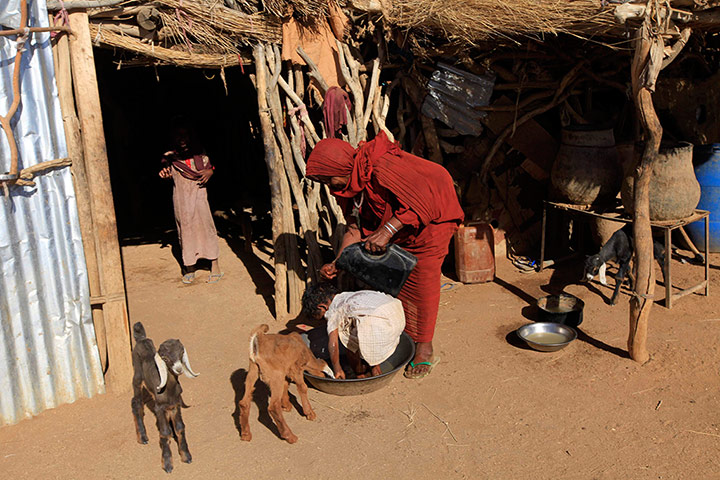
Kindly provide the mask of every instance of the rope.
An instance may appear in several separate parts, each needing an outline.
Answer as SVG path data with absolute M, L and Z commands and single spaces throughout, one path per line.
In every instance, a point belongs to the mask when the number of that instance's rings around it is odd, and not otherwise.
M 59 21 L 61 21 L 62 25 L 65 26 L 69 25 L 69 17 L 67 9 L 65 7 L 63 0 L 59 0 L 60 5 L 62 9 L 57 13 L 53 19 L 53 26 L 57 26 Z M 59 32 L 54 31 L 49 34 L 53 39 L 57 36 Z
M 17 45 L 17 53 L 23 53 L 26 51 L 25 46 L 26 42 L 30 37 L 30 27 L 24 27 L 23 32 L 17 35 L 16 43 Z
M 632 291 L 632 293 L 633 297 L 646 300 L 654 301 L 655 297 L 655 295 L 641 294 L 634 291 Z
M 101 32 L 103 24 L 101 23 L 98 24 L 98 29 L 95 37 L 93 41 L 93 44 L 97 46 L 99 45 L 100 41 L 101 38 L 105 38 L 102 36 L 102 32 Z

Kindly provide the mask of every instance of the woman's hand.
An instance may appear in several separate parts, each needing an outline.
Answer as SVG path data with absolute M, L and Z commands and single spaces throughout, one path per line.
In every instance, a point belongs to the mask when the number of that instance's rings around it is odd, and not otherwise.
M 171 167 L 169 166 L 161 169 L 159 173 L 160 178 L 167 179 L 172 177 Z
M 210 178 L 213 174 L 213 170 L 211 169 L 200 170 L 200 179 L 197 181 L 198 185 L 203 186 L 208 182 Z
M 334 279 L 337 275 L 337 270 L 335 262 L 323 265 L 320 269 L 319 272 L 322 278 L 326 280 L 330 280 Z
M 391 238 L 391 234 L 386 227 L 382 226 L 380 228 L 367 237 L 364 244 L 364 248 L 371 253 L 377 254 L 385 251 L 389 242 Z

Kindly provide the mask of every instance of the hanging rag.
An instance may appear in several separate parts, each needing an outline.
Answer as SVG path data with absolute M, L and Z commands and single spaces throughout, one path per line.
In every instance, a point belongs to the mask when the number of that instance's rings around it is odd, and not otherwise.
M 325 130 L 328 138 L 340 138 L 339 131 L 343 126 L 347 125 L 347 113 L 352 109 L 352 104 L 348 95 L 344 90 L 338 87 L 331 87 L 326 93 L 323 104 L 323 110 Z

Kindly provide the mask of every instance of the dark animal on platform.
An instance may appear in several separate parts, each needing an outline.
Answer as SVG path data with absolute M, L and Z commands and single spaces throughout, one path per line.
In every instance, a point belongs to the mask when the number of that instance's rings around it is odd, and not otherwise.
M 308 420 L 314 420 L 316 415 L 311 406 L 307 394 L 308 390 L 303 377 L 303 371 L 322 377 L 325 372 L 333 378 L 332 371 L 325 361 L 316 358 L 297 332 L 288 335 L 274 334 L 265 335 L 269 328 L 265 323 L 251 331 L 249 346 L 249 364 L 244 396 L 237 404 L 240 412 L 241 440 L 250 441 L 252 437 L 249 426 L 249 412 L 255 383 L 258 377 L 270 388 L 270 396 L 268 410 L 279 430 L 281 437 L 291 444 L 296 442 L 297 438 L 284 420 L 282 410 L 291 411 L 291 405 L 288 392 L 289 381 L 293 381 L 296 385 L 301 400 L 303 412 Z
M 595 275 L 599 275 L 600 284 L 607 285 L 606 275 L 606 262 L 614 260 L 620 265 L 615 276 L 616 282 L 615 288 L 610 301 L 611 306 L 616 304 L 620 289 L 625 277 L 629 275 L 630 265 L 634 250 L 633 233 L 633 228 L 632 224 L 627 224 L 621 229 L 616 231 L 602 248 L 598 254 L 586 258 L 585 265 L 584 279 L 588 282 L 592 280 Z M 664 276 L 665 250 L 661 243 L 654 240 L 653 245 L 654 255 L 663 270 L 663 278 Z
M 162 452 L 162 468 L 169 473 L 173 470 L 172 456 L 170 448 L 170 437 L 175 436 L 181 460 L 186 463 L 191 463 L 192 459 L 187 443 L 184 424 L 181 414 L 181 408 L 187 408 L 181 397 L 182 389 L 177 376 L 183 373 L 192 379 L 198 375 L 191 368 L 186 350 L 180 341 L 176 339 L 165 340 L 156 351 L 152 340 L 147 337 L 142 323 L 136 322 L 133 327 L 135 346 L 132 351 L 134 395 L 131 402 L 138 442 L 147 445 L 148 439 L 144 423 L 143 385 L 152 398 L 150 405 L 154 412 L 159 433 Z

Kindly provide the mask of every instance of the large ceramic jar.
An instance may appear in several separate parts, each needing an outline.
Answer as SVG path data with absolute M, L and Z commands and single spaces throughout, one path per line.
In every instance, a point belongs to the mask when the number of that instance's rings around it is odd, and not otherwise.
M 597 205 L 611 202 L 616 196 L 620 188 L 622 174 L 612 129 L 600 129 L 590 126 L 584 125 L 563 129 L 561 145 L 551 172 L 551 181 L 556 195 L 563 201 L 577 205 Z
M 666 221 L 683 219 L 691 215 L 699 203 L 701 192 L 700 185 L 695 175 L 692 161 L 693 145 L 684 141 L 671 147 L 661 148 L 657 158 L 653 163 L 650 181 L 649 199 L 650 221 Z M 633 204 L 633 170 L 626 172 L 621 191 L 624 208 L 630 214 L 634 213 Z

